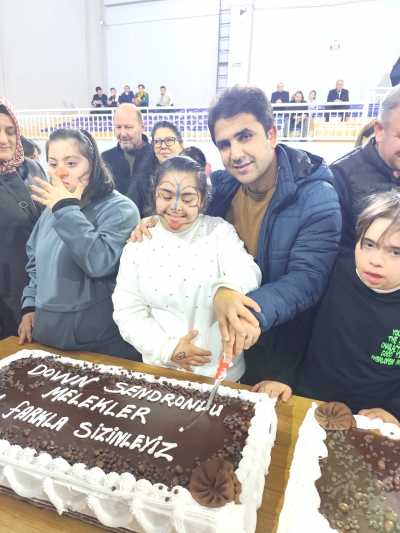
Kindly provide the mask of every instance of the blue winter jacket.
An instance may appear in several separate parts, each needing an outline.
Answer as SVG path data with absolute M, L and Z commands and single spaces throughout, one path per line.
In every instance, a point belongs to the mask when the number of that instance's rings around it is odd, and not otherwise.
M 247 294 L 261 306 L 261 313 L 254 313 L 259 321 L 263 332 L 292 319 L 298 313 L 310 307 L 320 299 L 327 284 L 335 261 L 341 230 L 341 213 L 337 194 L 332 185 L 333 175 L 322 158 L 304 151 L 295 149 L 279 144 L 276 148 L 279 170 L 276 190 L 263 219 L 258 242 L 258 249 L 256 261 L 262 272 L 262 284 L 260 288 Z M 221 170 L 211 173 L 211 179 L 214 189 L 212 199 L 206 214 L 224 217 L 233 198 L 240 187 L 240 183 L 226 171 Z M 248 223 L 252 224 L 250 212 Z

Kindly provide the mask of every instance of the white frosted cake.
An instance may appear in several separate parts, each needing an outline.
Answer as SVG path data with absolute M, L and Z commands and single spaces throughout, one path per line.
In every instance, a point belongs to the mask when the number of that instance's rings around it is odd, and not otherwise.
M 275 402 L 265 395 L 221 386 L 210 410 L 202 415 L 192 426 L 182 432 L 204 409 L 212 386 L 144 374 L 115 367 L 87 363 L 36 350 L 23 350 L 0 361 L 0 489 L 46 506 L 52 505 L 61 514 L 66 511 L 79 518 L 104 525 L 114 530 L 154 533 L 253 533 L 256 526 L 256 511 L 260 505 L 276 432 Z
M 299 436 L 295 449 L 277 533 L 330 533 L 334 532 L 355 533 L 370 533 L 374 531 L 389 533 L 400 530 L 399 518 L 400 514 L 400 463 L 400 428 L 396 425 L 358 415 L 353 416 L 346 406 L 333 402 L 319 406 L 313 402 L 299 430 Z M 340 405 L 340 417 L 331 411 Z M 328 416 L 323 413 L 323 423 L 320 418 L 321 410 L 330 411 Z

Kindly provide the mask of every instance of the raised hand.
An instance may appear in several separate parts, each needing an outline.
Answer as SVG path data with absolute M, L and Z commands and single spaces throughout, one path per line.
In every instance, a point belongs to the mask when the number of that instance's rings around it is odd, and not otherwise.
M 50 183 L 35 176 L 34 180 L 40 187 L 33 185 L 29 186 L 33 191 L 39 193 L 41 197 L 34 195 L 31 197 L 36 201 L 44 205 L 50 209 L 59 201 L 65 199 L 72 198 L 80 200 L 86 185 L 84 182 L 79 183 L 73 193 L 68 190 L 61 179 L 53 172 L 49 173 L 53 183 Z

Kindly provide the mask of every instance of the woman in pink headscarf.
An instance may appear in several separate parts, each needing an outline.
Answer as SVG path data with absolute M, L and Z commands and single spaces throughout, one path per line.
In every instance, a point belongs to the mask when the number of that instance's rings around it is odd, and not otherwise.
M 21 298 L 24 287 L 29 283 L 29 277 L 25 270 L 27 262 L 26 245 L 28 239 L 38 217 L 38 212 L 23 181 L 15 169 L 24 162 L 24 155 L 20 137 L 20 132 L 17 120 L 12 106 L 4 97 L 0 96 L 0 339 L 13 335 L 17 335 L 19 324 L 21 320 Z

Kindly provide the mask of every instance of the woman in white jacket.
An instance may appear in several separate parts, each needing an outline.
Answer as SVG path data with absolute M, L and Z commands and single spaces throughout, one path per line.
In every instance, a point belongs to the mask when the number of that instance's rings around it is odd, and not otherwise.
M 213 299 L 216 291 L 223 286 L 245 294 L 259 287 L 261 280 L 261 272 L 251 256 L 247 253 L 233 226 L 219 217 L 211 217 L 200 214 L 209 194 L 204 173 L 194 160 L 184 156 L 178 156 L 169 159 L 157 168 L 151 193 L 155 210 L 159 217 L 157 225 L 151 229 L 152 240 L 144 239 L 143 244 L 129 242 L 122 253 L 116 288 L 113 295 L 114 317 L 123 338 L 130 343 L 142 354 L 144 362 L 172 367 L 209 376 L 214 376 L 222 351 L 221 336 L 213 306 Z M 233 363 L 228 372 L 227 379 L 237 382 L 243 374 L 246 366 L 242 354 L 233 358 Z M 254 327 L 253 344 L 259 335 Z

